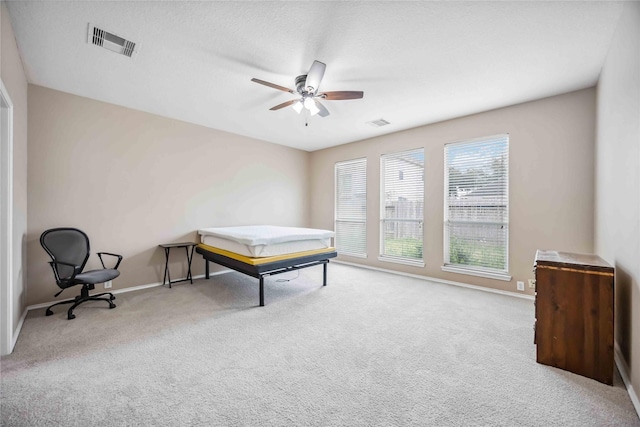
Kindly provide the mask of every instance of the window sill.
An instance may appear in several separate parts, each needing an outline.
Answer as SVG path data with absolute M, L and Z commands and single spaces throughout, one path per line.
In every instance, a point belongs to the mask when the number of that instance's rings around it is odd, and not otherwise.
M 378 260 L 381 261 L 388 262 L 407 265 L 418 267 L 425 267 L 425 264 L 423 260 L 413 260 L 396 258 L 380 256 L 379 255 Z
M 460 274 L 470 275 L 475 276 L 498 280 L 507 281 L 511 281 L 512 278 L 513 277 L 505 273 L 497 273 L 461 267 L 446 265 L 441 267 L 442 271 Z

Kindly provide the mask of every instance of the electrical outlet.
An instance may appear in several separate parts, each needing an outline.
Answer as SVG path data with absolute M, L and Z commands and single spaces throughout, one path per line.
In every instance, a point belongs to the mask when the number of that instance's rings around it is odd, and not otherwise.
M 522 281 L 517 281 L 517 289 L 518 291 L 522 291 L 526 290 L 524 288 L 524 282 Z
M 530 289 L 534 289 L 535 287 L 536 282 L 535 279 L 528 279 L 528 284 Z
M 107 289 L 112 287 L 112 281 L 110 280 L 106 282 L 104 282 L 104 288 Z

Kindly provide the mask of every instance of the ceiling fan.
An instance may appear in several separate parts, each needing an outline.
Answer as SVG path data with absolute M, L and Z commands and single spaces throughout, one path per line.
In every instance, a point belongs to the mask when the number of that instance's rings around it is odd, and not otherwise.
M 302 96 L 300 98 L 284 102 L 269 109 L 272 110 L 278 110 L 291 105 L 299 114 L 304 109 L 308 110 L 311 115 L 317 114 L 321 117 L 327 117 L 330 113 L 319 101 L 319 99 L 328 100 L 340 100 L 359 99 L 363 98 L 363 91 L 343 91 L 319 92 L 318 90 L 326 68 L 326 64 L 315 60 L 307 74 L 296 77 L 295 82 L 296 90 L 291 89 L 259 79 L 252 78 L 251 81 L 279 90 Z

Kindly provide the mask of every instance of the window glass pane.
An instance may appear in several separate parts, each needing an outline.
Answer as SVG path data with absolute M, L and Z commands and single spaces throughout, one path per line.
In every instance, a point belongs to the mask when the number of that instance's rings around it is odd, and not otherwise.
M 445 264 L 508 272 L 508 134 L 472 141 L 445 145 L 445 222 L 444 226 Z
M 424 149 L 419 149 L 389 154 L 381 156 L 381 257 L 403 260 L 423 260 L 424 185 Z
M 366 222 L 353 222 L 336 220 L 335 228 L 336 234 L 336 248 L 339 253 L 350 255 L 357 255 L 366 256 Z
M 449 250 L 450 258 L 448 264 L 452 264 L 481 267 L 503 271 L 507 271 L 506 258 L 506 247 L 505 243 L 508 232 L 506 225 L 492 224 L 481 224 L 453 222 L 448 224 L 449 242 Z
M 361 256 L 366 256 L 366 159 L 355 160 L 336 163 L 335 168 L 335 231 L 336 235 L 335 242 L 337 251 L 342 254 Z

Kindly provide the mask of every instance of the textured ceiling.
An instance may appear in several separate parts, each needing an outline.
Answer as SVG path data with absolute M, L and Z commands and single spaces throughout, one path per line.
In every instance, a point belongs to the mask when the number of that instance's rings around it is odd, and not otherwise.
M 7 3 L 29 83 L 300 149 L 311 151 L 513 104 L 588 87 L 595 85 L 623 6 L 615 2 L 199 2 L 25 1 Z M 269 112 L 271 106 L 292 99 L 293 95 L 250 82 L 253 77 L 294 89 L 294 77 L 307 72 L 314 59 L 328 64 L 320 91 L 359 90 L 366 92 L 362 100 L 322 101 L 332 115 L 325 118 L 310 117 L 309 124 L 291 108 Z M 86 43 L 88 22 L 142 45 L 139 54 L 132 60 Z M 392 123 L 379 129 L 366 122 L 382 118 Z

